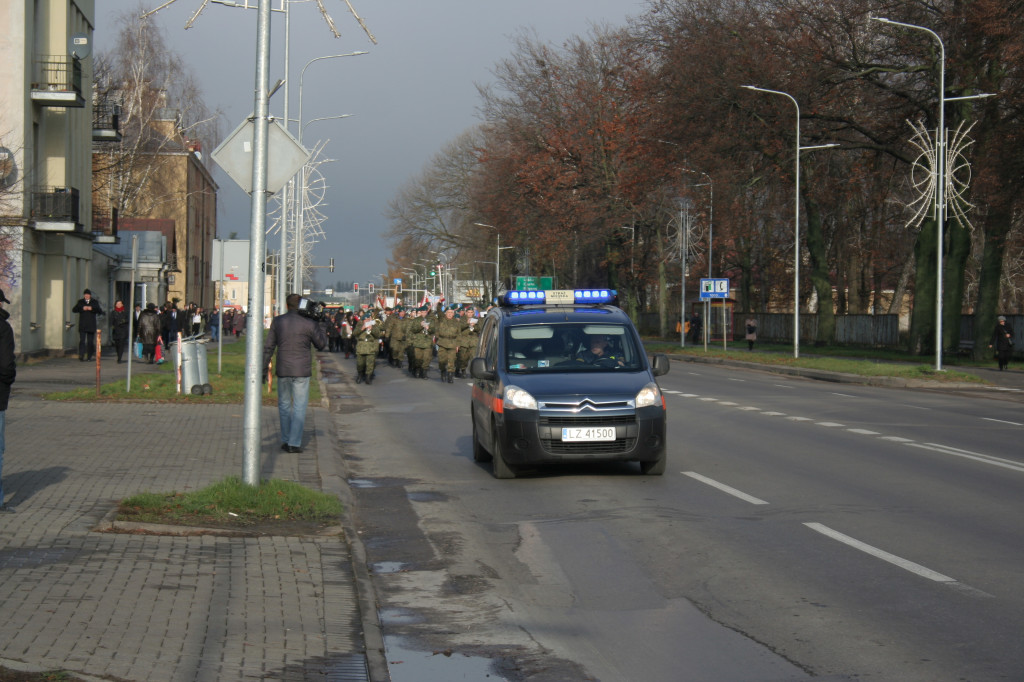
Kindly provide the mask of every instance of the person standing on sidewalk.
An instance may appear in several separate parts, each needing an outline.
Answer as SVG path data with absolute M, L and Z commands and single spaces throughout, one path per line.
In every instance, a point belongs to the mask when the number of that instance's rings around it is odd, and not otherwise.
M 998 316 L 997 323 L 993 333 L 989 348 L 994 348 L 998 365 L 1000 371 L 1004 370 L 1008 365 L 1013 349 L 1013 329 L 1007 325 L 1005 316 Z
M 83 298 L 78 301 L 71 312 L 79 314 L 78 325 L 80 339 L 79 346 L 79 361 L 92 360 L 97 351 L 95 341 L 97 326 L 96 317 L 103 314 L 101 307 L 92 297 L 90 289 L 84 289 Z
M 312 360 L 310 345 L 322 351 L 327 347 L 327 337 L 320 325 L 313 319 L 300 315 L 298 310 L 301 297 L 297 294 L 289 294 L 286 299 L 287 313 L 274 317 L 265 341 L 262 366 L 267 369 L 276 349 L 277 353 L 276 368 L 279 417 L 282 443 L 281 448 L 285 452 L 300 453 L 309 392 Z
M 15 345 L 13 331 L 8 321 L 10 313 L 4 309 L 2 304 L 11 302 L 5 297 L 4 291 L 0 290 L 0 512 L 14 512 L 13 508 L 9 507 L 4 501 L 2 478 L 3 455 L 5 450 L 5 433 L 6 411 L 8 406 L 11 387 L 15 380 L 16 376 Z
M 745 322 L 745 339 L 748 343 L 748 350 L 752 351 L 757 338 L 757 321 L 753 316 L 749 316 Z
M 111 337 L 116 351 L 118 364 L 123 363 L 123 354 L 128 344 L 129 330 L 129 312 L 125 309 L 122 301 L 116 301 L 114 311 L 111 316 Z

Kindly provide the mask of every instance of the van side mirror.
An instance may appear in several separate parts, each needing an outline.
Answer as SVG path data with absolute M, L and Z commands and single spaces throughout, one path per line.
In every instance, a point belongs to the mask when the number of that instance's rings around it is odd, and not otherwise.
M 469 371 L 471 376 L 477 379 L 488 381 L 495 379 L 496 375 L 494 371 L 488 370 L 485 358 L 478 357 L 472 359 L 469 366 Z
M 653 355 L 653 363 L 652 372 L 654 376 L 660 376 L 668 373 L 670 368 L 670 361 L 666 355 L 661 353 Z

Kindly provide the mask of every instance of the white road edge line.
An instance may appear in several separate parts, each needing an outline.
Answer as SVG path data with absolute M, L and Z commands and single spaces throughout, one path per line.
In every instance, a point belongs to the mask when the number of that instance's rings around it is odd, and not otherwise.
M 770 503 L 760 499 L 749 495 L 729 486 L 694 472 L 690 471 L 681 473 L 688 476 L 752 504 L 757 505 L 766 505 Z
M 1017 462 L 996 457 L 959 449 L 939 444 L 931 443 L 907 443 L 907 445 L 940 453 L 964 458 L 988 464 L 1005 468 L 1024 473 L 1024 464 Z
M 899 557 L 845 535 L 819 523 L 808 522 L 803 524 L 813 530 L 833 539 L 920 576 L 936 582 L 947 583 L 958 583 L 956 579 L 944 575 L 913 562 Z
M 1024 426 L 1024 424 L 1019 423 L 1010 421 L 997 419 L 993 418 L 986 418 L 984 417 L 980 419 L 994 422 L 1006 424 L 1017 426 Z

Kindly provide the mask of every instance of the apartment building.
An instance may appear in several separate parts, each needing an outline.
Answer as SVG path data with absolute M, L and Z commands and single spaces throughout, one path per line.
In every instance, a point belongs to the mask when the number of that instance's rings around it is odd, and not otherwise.
M 0 222 L 4 244 L 0 248 L 2 287 L 13 303 L 9 307 L 18 351 L 24 354 L 77 347 L 77 334 L 71 309 L 85 288 L 95 282 L 92 267 L 91 185 L 92 109 L 89 95 L 92 81 L 91 47 L 95 13 L 95 0 L 1 0 L 0 9 L 0 109 L 0 155 L 5 156 L 4 177 L 0 179 Z

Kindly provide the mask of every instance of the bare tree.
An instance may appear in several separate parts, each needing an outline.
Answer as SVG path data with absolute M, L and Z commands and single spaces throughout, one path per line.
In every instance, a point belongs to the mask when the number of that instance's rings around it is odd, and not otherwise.
M 22 179 L 16 160 L 20 155 L 6 145 L 3 140 L 10 135 L 0 135 L 0 285 L 7 289 L 17 285 L 20 274 L 20 261 L 22 249 L 22 218 L 20 206 Z
M 432 159 L 419 176 L 407 183 L 389 205 L 388 217 L 392 223 L 388 235 L 399 260 L 414 256 L 425 248 L 437 250 L 459 250 L 472 240 L 473 222 L 480 218 L 473 213 L 470 204 L 470 185 L 477 166 L 482 137 L 481 131 L 475 128 L 467 131 L 448 144 Z M 408 254 L 397 254 L 399 250 L 409 250 Z
M 94 203 L 101 208 L 116 209 L 121 216 L 148 216 L 162 203 L 181 199 L 179 194 L 164 186 L 162 172 L 172 153 L 198 150 L 202 141 L 211 146 L 218 140 L 216 118 L 203 103 L 195 79 L 179 55 L 169 49 L 160 30 L 147 19 L 139 18 L 139 12 L 128 10 L 120 16 L 116 53 L 97 55 L 95 62 L 95 98 L 98 103 L 108 103 L 119 107 L 120 141 L 100 143 L 94 155 Z

